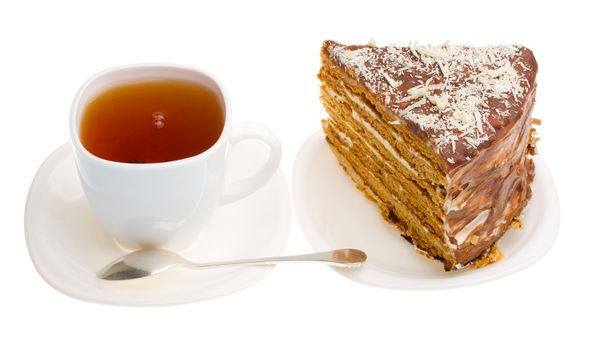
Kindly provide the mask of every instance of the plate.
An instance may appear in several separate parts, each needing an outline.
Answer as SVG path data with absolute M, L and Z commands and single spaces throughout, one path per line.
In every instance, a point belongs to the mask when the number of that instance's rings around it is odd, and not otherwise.
M 364 250 L 369 255 L 365 267 L 353 270 L 333 269 L 339 273 L 354 281 L 374 286 L 401 289 L 436 289 L 457 287 L 490 281 L 522 270 L 532 265 L 548 252 L 557 237 L 559 224 L 559 204 L 555 186 L 547 166 L 540 156 L 535 156 L 536 177 L 532 186 L 533 196 L 523 215 L 524 228 L 507 232 L 499 244 L 504 254 L 503 260 L 483 268 L 445 272 L 441 263 L 424 257 L 416 252 L 413 246 L 400 236 L 398 229 L 383 219 L 376 205 L 367 200 L 341 168 L 324 139 L 323 133 L 319 130 L 309 138 L 298 153 L 294 167 L 292 195 L 296 214 L 303 231 L 314 250 L 325 250 L 350 247 Z
M 96 274 L 103 266 L 127 252 L 110 237 L 95 219 L 84 196 L 74 163 L 71 147 L 69 143 L 52 152 L 40 167 L 30 187 L 25 213 L 25 233 L 30 256 L 37 270 L 46 282 L 61 292 L 75 298 L 98 303 L 137 306 L 178 304 L 198 301 L 226 295 L 249 287 L 271 272 L 271 266 L 257 266 L 196 271 L 178 268 L 148 278 L 125 281 L 105 281 L 97 278 Z M 241 200 L 218 208 L 204 230 L 198 235 L 195 246 L 182 252 L 183 257 L 197 261 L 208 261 L 281 255 L 287 242 L 290 222 L 290 202 L 287 184 L 280 169 L 267 184 L 255 193 Z M 235 179 L 244 177 L 254 172 L 264 163 L 267 151 L 264 146 L 254 141 L 243 141 L 234 149 L 228 167 L 228 179 Z

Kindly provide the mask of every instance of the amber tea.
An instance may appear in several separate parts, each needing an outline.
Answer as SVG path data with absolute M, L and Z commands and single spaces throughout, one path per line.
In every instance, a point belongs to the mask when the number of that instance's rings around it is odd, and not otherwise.
M 147 80 L 134 82 L 109 88 L 95 97 L 86 107 L 81 118 L 80 139 L 84 147 L 95 156 L 112 161 L 128 163 L 157 163 L 177 160 L 197 155 L 209 149 L 219 138 L 223 129 L 225 117 L 222 102 L 215 91 L 204 85 L 189 81 L 165 79 L 166 80 Z

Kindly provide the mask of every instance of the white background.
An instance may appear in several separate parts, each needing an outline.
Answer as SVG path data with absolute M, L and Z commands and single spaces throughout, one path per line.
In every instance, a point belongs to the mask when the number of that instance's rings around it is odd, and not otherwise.
M 420 348 L 587 348 L 588 279 L 587 246 L 589 242 L 587 191 L 588 70 L 587 13 L 577 5 L 564 1 L 524 4 L 514 1 L 496 1 L 452 3 L 448 1 L 384 1 L 380 4 L 366 1 L 303 4 L 297 1 L 223 3 L 219 1 L 119 1 L 69 2 L 55 1 L 0 3 L 0 156 L 1 162 L 0 201 L 1 209 L 0 348 L 186 348 L 274 348 L 378 348 L 397 349 Z M 274 129 L 284 144 L 282 167 L 289 181 L 296 152 L 325 114 L 318 99 L 319 50 L 322 40 L 330 38 L 346 43 L 365 43 L 372 38 L 380 44 L 404 44 L 417 39 L 421 43 L 453 42 L 475 44 L 520 43 L 532 48 L 539 63 L 538 92 L 534 116 L 542 119 L 540 151 L 555 177 L 561 205 L 561 233 L 553 249 L 539 262 L 525 271 L 491 283 L 459 289 L 421 292 L 378 289 L 354 283 L 320 265 L 291 265 L 277 267 L 267 278 L 243 292 L 204 302 L 174 307 L 138 308 L 104 306 L 75 300 L 52 289 L 39 277 L 28 256 L 23 233 L 23 210 L 28 187 L 42 159 L 68 139 L 67 118 L 72 97 L 83 81 L 95 72 L 114 65 L 149 61 L 178 63 L 207 68 L 223 79 L 232 97 L 236 120 L 259 120 Z M 311 249 L 294 219 L 287 253 L 300 253 Z

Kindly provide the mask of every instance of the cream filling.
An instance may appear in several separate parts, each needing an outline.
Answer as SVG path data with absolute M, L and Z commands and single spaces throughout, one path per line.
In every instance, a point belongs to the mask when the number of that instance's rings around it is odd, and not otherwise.
M 377 150 L 358 133 L 356 132 L 350 124 L 344 121 L 340 122 L 343 123 L 347 129 L 351 130 L 359 140 L 363 142 L 368 149 L 379 159 L 393 172 L 397 171 L 396 170 L 393 166 L 389 164 L 386 159 L 383 158 L 383 157 L 378 150 Z M 340 132 L 334 125 L 334 130 L 339 133 Z M 373 176 L 374 176 L 370 171 L 369 173 Z
M 444 242 L 445 246 L 453 250 L 457 248 L 457 245 L 453 244 L 450 239 L 448 233 L 450 232 L 450 228 L 448 223 L 445 221 L 445 217 L 444 219 L 443 226 L 444 230 L 443 239 L 444 237 Z
M 453 235 L 458 245 L 462 245 L 466 240 L 478 226 L 484 223 L 487 219 L 489 215 L 489 208 L 480 213 L 470 222 L 461 230 L 457 234 Z
M 376 113 L 372 110 L 370 106 L 369 106 L 365 103 L 357 96 L 352 94 L 347 88 L 343 88 L 344 91 L 348 98 L 352 101 L 357 105 L 362 108 L 365 112 L 371 116 L 371 117 L 376 118 L 378 117 Z
M 332 97 L 339 102 L 341 102 L 345 101 L 345 98 L 343 96 L 339 94 L 329 87 L 325 85 L 324 84 L 324 88 L 327 93 Z
M 352 147 L 353 143 L 351 139 L 348 135 L 334 127 L 334 129 L 340 139 L 341 140 L 346 144 L 347 148 L 348 148 Z M 332 125 L 333 127 L 333 124 Z
M 411 172 L 416 176 L 420 175 L 408 162 L 397 153 L 389 143 L 389 142 L 382 137 L 368 122 L 364 121 L 356 111 L 352 108 L 352 118 L 359 122 L 379 141 L 392 156 L 396 159 Z

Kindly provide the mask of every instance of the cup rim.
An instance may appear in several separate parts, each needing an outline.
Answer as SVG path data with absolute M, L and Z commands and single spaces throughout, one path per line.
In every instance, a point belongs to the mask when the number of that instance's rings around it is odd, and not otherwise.
M 71 105 L 69 118 L 70 140 L 74 148 L 86 158 L 100 165 L 124 169 L 134 170 L 175 167 L 210 157 L 214 153 L 225 144 L 228 137 L 229 129 L 232 124 L 232 113 L 230 100 L 226 88 L 218 78 L 213 74 L 203 69 L 181 64 L 165 63 L 136 63 L 116 66 L 102 70 L 94 74 L 83 83 L 78 90 Z M 223 129 L 220 135 L 213 145 L 203 152 L 193 156 L 172 161 L 153 163 L 128 163 L 113 161 L 98 157 L 87 150 L 81 143 L 78 126 L 75 122 L 80 118 L 76 118 L 76 112 L 80 105 L 82 95 L 92 83 L 102 76 L 111 73 L 136 68 L 149 68 L 153 69 L 162 68 L 182 69 L 199 73 L 212 80 L 221 93 L 225 109 Z

